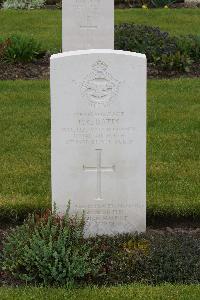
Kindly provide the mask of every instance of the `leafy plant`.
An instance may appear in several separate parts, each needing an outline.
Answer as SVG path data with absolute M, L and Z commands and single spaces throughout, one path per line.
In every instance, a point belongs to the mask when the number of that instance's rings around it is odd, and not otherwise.
M 135 7 L 142 7 L 144 5 L 150 6 L 151 0 L 115 0 L 115 5 L 120 5 L 124 7 L 130 8 Z
M 144 282 L 150 284 L 159 284 L 164 282 L 177 283 L 200 283 L 200 262 L 199 258 L 200 252 L 200 238 L 191 236 L 186 234 L 173 234 L 167 233 L 163 234 L 155 233 L 145 233 L 147 234 L 133 235 L 128 234 L 111 237 L 103 237 L 93 238 L 91 241 L 91 245 L 99 251 L 104 251 L 103 262 L 103 266 L 105 273 L 95 277 L 94 283 L 109 284 L 126 284 L 136 282 Z
M 9 47 L 11 42 L 10 39 L 2 40 L 4 39 L 0 38 L 0 60 L 3 60 L 5 53 L 6 49 Z
M 151 0 L 152 5 L 157 8 L 163 7 L 165 6 L 169 6 L 175 2 L 175 0 Z
M 188 35 L 186 36 L 181 36 L 177 37 L 177 45 L 181 53 L 187 55 L 193 60 L 196 62 L 199 62 L 200 60 L 200 36 Z
M 165 54 L 160 57 L 156 58 L 155 56 L 154 61 L 155 63 L 157 66 L 158 64 L 161 69 L 170 71 L 174 70 L 181 71 L 189 72 L 190 70 L 190 66 L 192 63 L 192 61 L 187 55 L 181 54 L 179 51 L 174 54 L 166 55 Z
M 16 227 L 9 235 L 4 243 L 2 258 L 2 269 L 7 272 L 11 273 L 14 277 L 19 278 L 28 282 L 32 282 L 41 283 L 46 285 L 50 284 L 57 285 L 66 285 L 71 284 L 82 279 L 86 276 L 91 276 L 97 273 L 100 267 L 100 255 L 92 256 L 91 247 L 85 241 L 83 237 L 84 217 L 78 218 L 79 217 L 69 218 L 69 208 L 63 217 L 58 216 L 55 212 L 48 211 L 41 217 L 38 215 L 31 215 L 25 223 L 21 226 Z
M 138 52 L 147 54 L 147 59 L 152 60 L 153 56 L 156 55 L 158 56 L 162 54 L 174 53 L 177 51 L 177 47 L 176 43 L 175 38 L 170 37 L 168 33 L 160 31 L 160 29 L 156 27 L 152 27 L 148 26 L 131 24 L 123 23 L 125 24 L 115 25 L 115 48 L 118 49 Z
M 3 3 L 2 7 L 5 9 L 36 9 L 43 7 L 45 3 L 45 0 L 7 0 Z
M 20 35 L 14 35 L 7 39 L 1 43 L 0 44 L 3 49 L 4 50 L 2 55 L 3 59 L 7 61 L 8 62 L 30 62 L 38 58 L 44 56 L 45 52 L 42 48 L 40 43 L 36 41 L 31 37 L 28 37 Z
M 142 53 L 146 54 L 148 63 L 162 70 L 167 70 L 188 71 L 193 59 L 199 57 L 199 45 L 198 38 L 192 38 L 194 48 L 189 46 L 189 38 L 179 37 L 172 37 L 166 32 L 161 31 L 159 28 L 141 25 L 130 24 L 126 24 L 115 25 L 115 48 L 130 51 Z M 184 40 L 184 43 L 181 42 Z
M 45 285 L 68 285 L 74 283 L 81 282 L 97 284 L 126 284 L 136 282 L 142 282 L 150 284 L 159 284 L 164 282 L 189 284 L 192 283 L 200 283 L 200 238 L 198 234 L 194 236 L 183 233 L 166 233 L 148 232 L 144 234 L 130 234 L 118 235 L 113 237 L 105 236 L 98 236 L 86 239 L 83 236 L 84 219 L 70 218 L 67 212 L 62 218 L 48 211 L 42 217 L 38 216 L 32 216 L 21 226 L 12 231 L 4 242 L 2 258 L 2 268 L 4 272 L 10 273 L 17 278 L 33 283 L 41 283 Z

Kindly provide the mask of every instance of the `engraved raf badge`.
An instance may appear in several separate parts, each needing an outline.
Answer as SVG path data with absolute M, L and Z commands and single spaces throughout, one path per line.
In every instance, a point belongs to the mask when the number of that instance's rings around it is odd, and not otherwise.
M 94 106 L 98 105 L 107 106 L 113 101 L 114 97 L 118 94 L 120 82 L 118 80 L 114 79 L 112 75 L 109 73 L 108 68 L 109 68 L 107 64 L 101 60 L 97 60 L 96 63 L 92 65 L 92 70 L 90 74 L 86 76 L 84 80 L 81 85 L 81 91 L 82 97 L 88 101 L 90 105 Z

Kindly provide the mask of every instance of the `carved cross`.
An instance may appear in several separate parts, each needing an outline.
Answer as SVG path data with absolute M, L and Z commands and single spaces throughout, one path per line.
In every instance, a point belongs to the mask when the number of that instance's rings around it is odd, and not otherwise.
M 95 149 L 97 154 L 97 166 L 95 167 L 88 167 L 84 165 L 83 166 L 83 170 L 87 172 L 96 172 L 97 174 L 97 191 L 96 200 L 103 200 L 102 196 L 101 181 L 102 172 L 114 172 L 115 170 L 115 166 L 108 167 L 102 166 L 101 159 L 102 149 Z

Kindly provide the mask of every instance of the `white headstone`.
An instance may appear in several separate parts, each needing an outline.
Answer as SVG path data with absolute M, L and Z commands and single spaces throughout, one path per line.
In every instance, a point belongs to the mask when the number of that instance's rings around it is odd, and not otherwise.
M 123 233 L 136 231 L 140 232 L 145 231 L 146 221 L 146 60 L 145 55 L 128 52 L 109 50 L 85 50 L 53 55 L 51 59 L 51 98 L 52 120 L 52 198 L 60 212 L 65 212 L 69 199 L 71 203 L 71 214 L 86 211 L 86 235 Z
M 184 1 L 186 5 L 193 7 L 194 6 L 198 6 L 200 4 L 200 0 L 186 0 Z
M 98 49 L 114 49 L 114 0 L 63 0 L 62 5 L 62 48 L 63 52 L 73 50 Z

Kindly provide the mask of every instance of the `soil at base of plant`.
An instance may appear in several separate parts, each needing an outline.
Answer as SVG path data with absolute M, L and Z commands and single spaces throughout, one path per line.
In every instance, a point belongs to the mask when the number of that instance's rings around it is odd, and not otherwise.
M 193 63 L 190 68 L 190 71 L 188 72 L 172 71 L 164 70 L 160 70 L 155 68 L 151 66 L 148 66 L 148 78 L 151 79 L 168 79 L 172 78 L 189 77 L 189 78 L 196 77 L 200 77 L 200 63 Z
M 31 79 L 49 79 L 50 71 L 49 58 L 50 57 L 46 55 L 45 57 L 37 60 L 37 61 L 29 63 L 7 63 L 0 61 L 0 80 L 4 80 Z M 194 63 L 191 67 L 189 72 L 169 71 L 165 71 L 159 70 L 151 66 L 148 66 L 148 78 L 155 78 L 159 79 L 166 78 L 191 77 L 200 77 L 200 63 Z
M 1 61 L 0 62 L 0 80 L 7 80 L 28 79 L 49 79 L 50 71 L 49 55 L 48 57 L 46 54 L 46 56 L 34 62 L 28 63 L 8 63 Z

